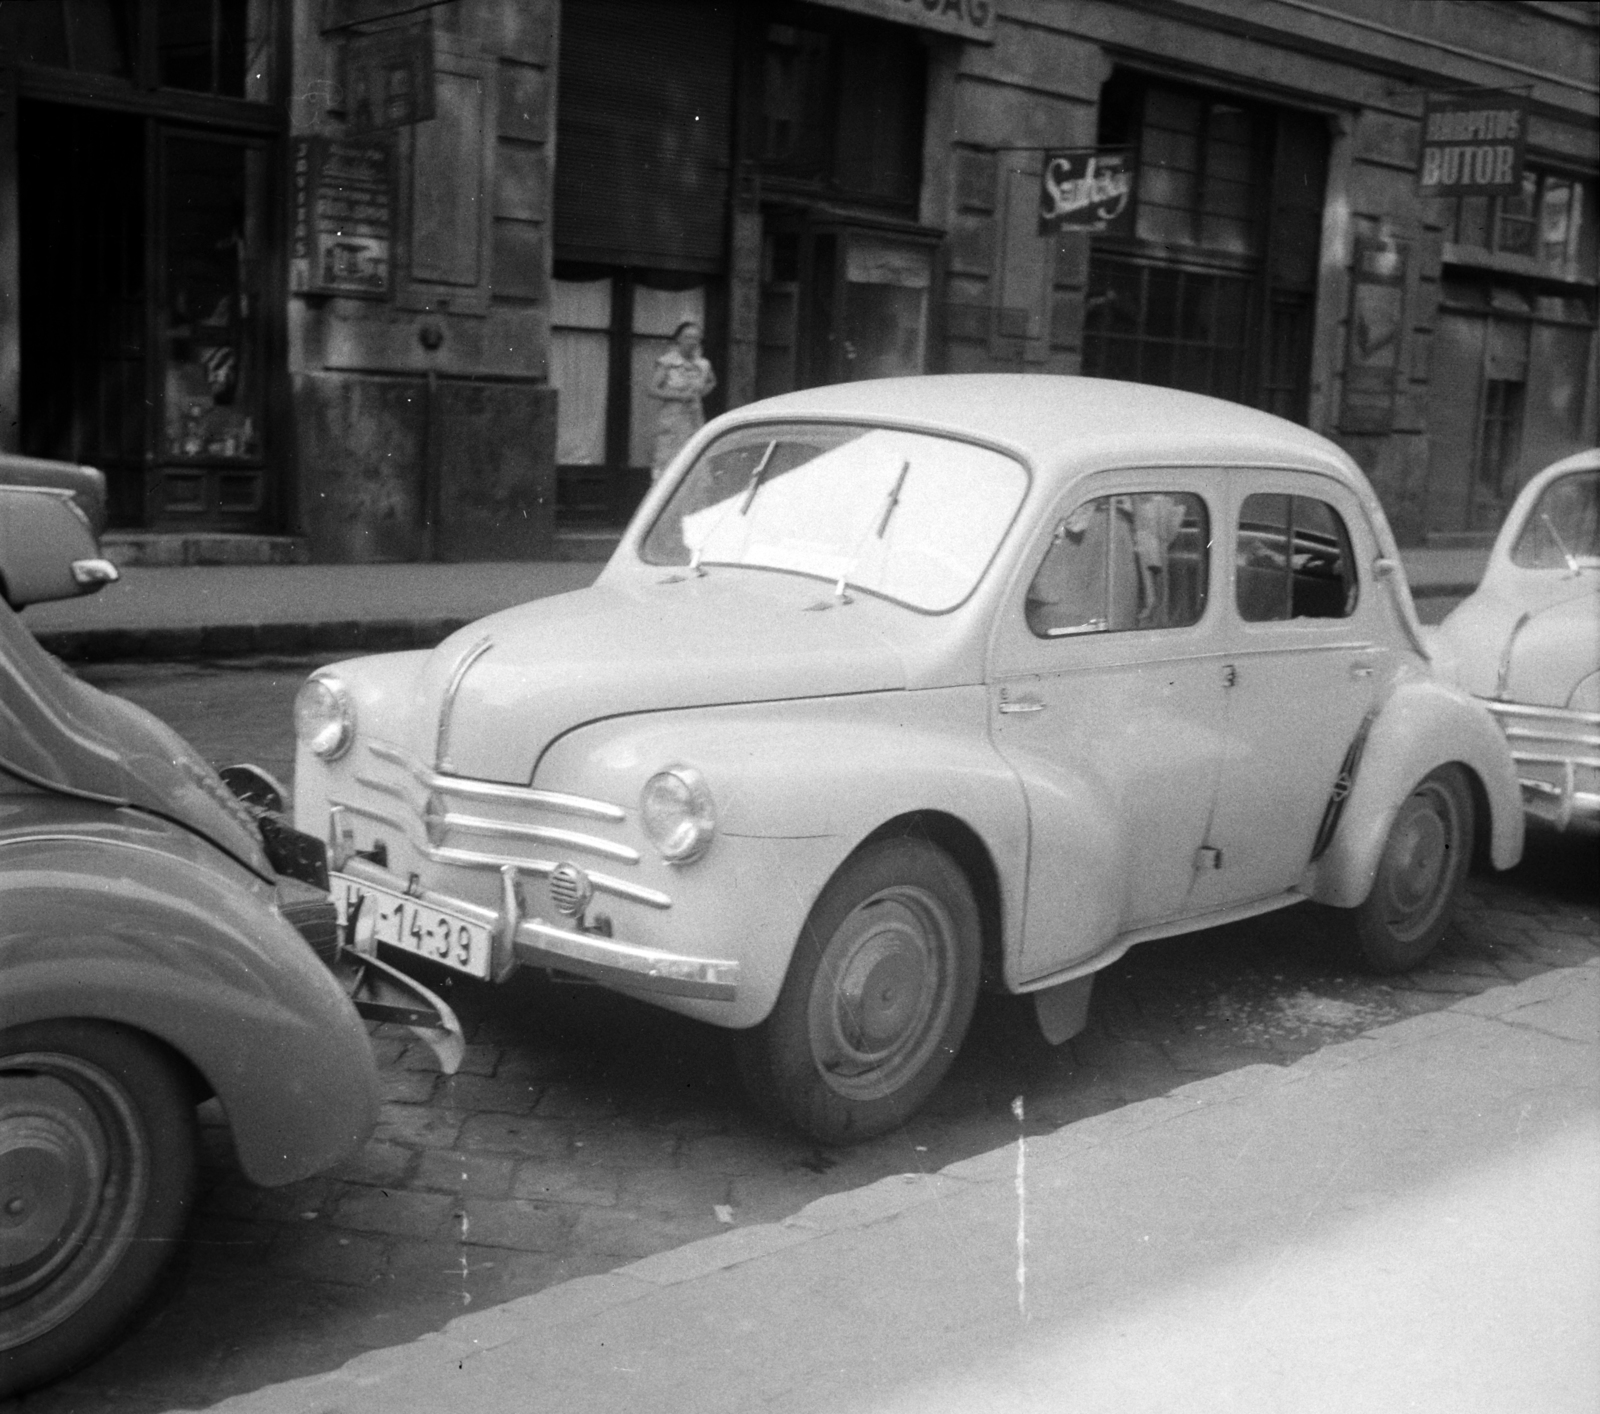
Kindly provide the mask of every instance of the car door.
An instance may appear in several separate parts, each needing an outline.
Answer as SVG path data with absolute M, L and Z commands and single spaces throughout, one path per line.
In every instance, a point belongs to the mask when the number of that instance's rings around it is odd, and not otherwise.
M 1082 483 L 1050 515 L 995 628 L 989 685 L 992 739 L 1023 782 L 1031 819 L 1023 951 L 1013 982 L 1048 975 L 1098 951 L 1119 933 L 1167 918 L 1183 909 L 1210 812 L 1221 746 L 1224 703 L 1212 582 L 1211 528 L 1220 519 L 1206 473 L 1166 470 L 1112 475 Z
M 1190 905 L 1195 913 L 1247 903 L 1292 889 L 1310 861 L 1336 785 L 1391 668 L 1375 587 L 1360 572 L 1378 553 L 1360 503 L 1336 481 L 1316 475 L 1264 470 L 1235 472 L 1230 478 L 1230 522 L 1225 540 L 1226 584 L 1219 587 L 1219 617 L 1229 642 L 1217 668 L 1226 693 L 1225 750 L 1210 829 Z

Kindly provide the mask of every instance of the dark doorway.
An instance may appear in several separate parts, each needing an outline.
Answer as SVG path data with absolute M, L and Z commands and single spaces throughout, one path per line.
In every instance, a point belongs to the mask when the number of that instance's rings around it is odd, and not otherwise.
M 141 523 L 147 432 L 148 367 L 147 230 L 144 118 L 27 100 L 19 106 L 18 183 L 20 290 L 20 450 L 26 454 L 97 465 L 107 476 L 112 524 Z
M 249 531 L 269 525 L 271 510 L 264 442 L 267 382 L 263 288 L 269 143 L 257 138 L 200 132 L 153 117 L 26 99 L 19 111 L 20 447 L 27 454 L 92 464 L 107 475 L 110 522 L 115 527 Z

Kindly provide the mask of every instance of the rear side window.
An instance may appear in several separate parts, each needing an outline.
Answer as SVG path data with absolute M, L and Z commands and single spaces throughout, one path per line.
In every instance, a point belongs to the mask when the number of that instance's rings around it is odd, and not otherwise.
M 1189 493 L 1142 493 L 1101 497 L 1081 505 L 1056 525 L 1048 550 L 1027 592 L 1026 615 L 1029 628 L 1038 637 L 1051 638 L 1090 633 L 1180 627 L 1198 622 L 1204 612 L 1208 589 L 1209 520 L 1202 498 Z
M 1248 623 L 1303 618 L 1344 618 L 1354 612 L 1358 589 L 1348 533 L 1342 518 L 1330 504 L 1314 498 L 1275 493 L 1250 494 L 1241 506 L 1236 554 L 1236 602 L 1240 617 Z

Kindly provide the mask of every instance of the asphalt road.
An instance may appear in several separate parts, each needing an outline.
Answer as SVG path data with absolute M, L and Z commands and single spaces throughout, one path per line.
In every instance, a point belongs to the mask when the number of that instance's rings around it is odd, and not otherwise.
M 223 1116 L 207 1107 L 202 1201 L 166 1290 L 129 1341 L 85 1372 L 20 1404 L 27 1414 L 196 1408 L 273 1381 L 333 1368 L 361 1352 L 437 1329 L 454 1316 L 745 1223 L 775 1221 L 820 1196 L 904 1172 L 933 1170 L 1016 1139 L 1011 1100 L 1024 1096 L 1030 1132 L 1041 1132 L 1247 1064 L 1282 1064 L 1375 1026 L 1600 953 L 1600 877 L 1592 844 L 1537 836 L 1521 869 L 1474 880 L 1457 924 L 1428 968 L 1407 978 L 1372 979 L 1349 967 L 1336 934 L 1308 907 L 1139 948 L 1098 977 L 1090 1029 L 1062 1049 L 1044 1048 L 1025 1008 L 999 998 L 985 1002 L 963 1056 L 924 1114 L 903 1131 L 852 1150 L 822 1150 L 772 1126 L 749 1108 L 735 1082 L 724 1035 L 591 988 L 562 987 L 525 973 L 498 989 L 468 982 L 448 988 L 472 1040 L 462 1074 L 445 1079 L 404 1036 L 377 1035 L 388 1095 L 380 1129 L 359 1157 L 333 1173 L 279 1190 L 254 1190 L 236 1171 Z M 290 704 L 308 661 L 191 665 L 98 665 L 82 675 L 157 712 L 219 764 L 248 758 L 287 778 L 291 767 Z

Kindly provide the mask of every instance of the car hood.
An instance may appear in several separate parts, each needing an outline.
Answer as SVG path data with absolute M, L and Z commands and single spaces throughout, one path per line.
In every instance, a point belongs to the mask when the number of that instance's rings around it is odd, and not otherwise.
M 0 604 L 0 766 L 31 783 L 69 796 L 115 806 L 133 806 L 178 823 L 214 844 L 265 880 L 275 877 L 249 818 L 211 767 L 178 734 L 139 707 L 95 689 L 68 674 L 43 651 L 13 612 Z
M 1589 575 L 1590 584 L 1568 581 L 1561 592 L 1544 596 L 1544 603 L 1480 594 L 1462 604 L 1438 628 L 1436 641 L 1443 643 L 1442 666 L 1459 685 L 1476 696 L 1564 708 L 1579 682 L 1600 668 L 1600 594 Z M 1504 687 L 1500 687 L 1501 663 L 1508 662 Z
M 789 575 L 718 568 L 702 576 L 668 574 L 655 584 L 600 585 L 530 603 L 477 622 L 447 639 L 429 658 L 411 708 L 406 743 L 413 755 L 453 774 L 517 784 L 530 783 L 539 757 L 558 735 L 597 719 L 641 712 L 902 689 L 907 672 L 891 635 L 908 611 L 859 594 L 841 605 L 821 582 Z

